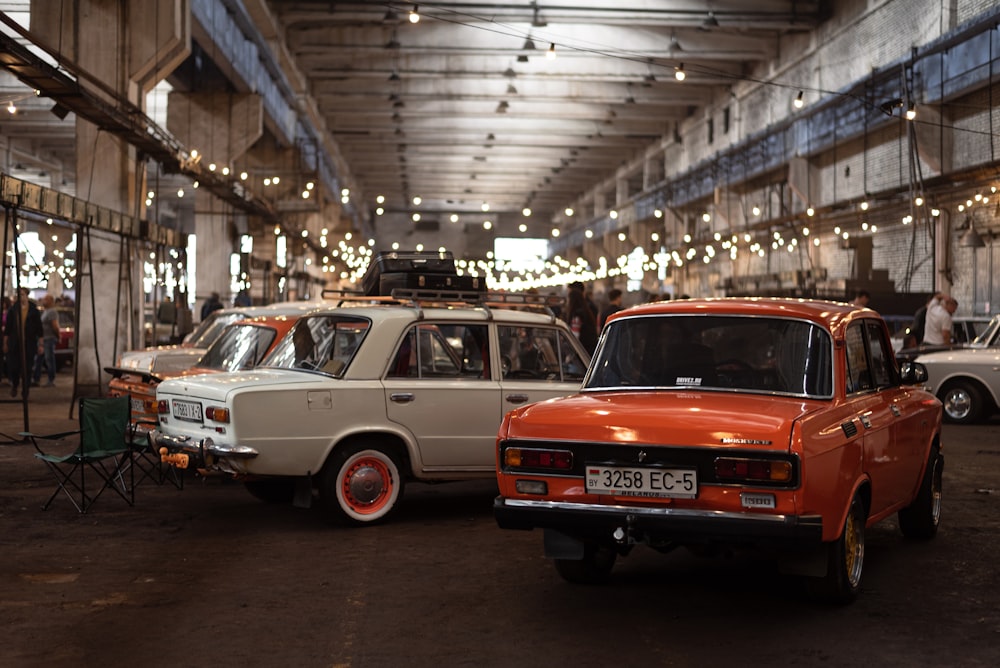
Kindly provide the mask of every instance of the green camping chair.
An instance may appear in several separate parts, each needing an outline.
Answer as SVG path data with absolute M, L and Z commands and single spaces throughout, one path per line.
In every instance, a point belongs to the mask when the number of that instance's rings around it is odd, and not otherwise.
M 20 436 L 30 438 L 36 450 L 35 456 L 46 464 L 57 480 L 57 487 L 43 506 L 46 510 L 60 491 L 64 492 L 80 513 L 86 513 L 106 489 L 112 489 L 132 507 L 134 503 L 134 473 L 130 483 L 126 483 L 124 472 L 129 469 L 131 433 L 130 424 L 130 399 L 127 395 L 122 397 L 104 398 L 81 398 L 79 404 L 80 430 L 44 435 L 21 431 Z M 46 453 L 39 445 L 38 440 L 59 441 L 74 435 L 79 435 L 79 443 L 71 453 L 62 455 Z
M 132 472 L 135 477 L 133 487 L 139 485 L 148 479 L 157 485 L 169 483 L 180 490 L 184 486 L 183 470 L 163 463 L 159 451 L 150 439 L 152 429 L 158 426 L 158 422 L 147 420 L 134 420 L 132 424 L 132 437 L 130 441 L 131 451 L 131 468 L 138 469 L 138 473 Z

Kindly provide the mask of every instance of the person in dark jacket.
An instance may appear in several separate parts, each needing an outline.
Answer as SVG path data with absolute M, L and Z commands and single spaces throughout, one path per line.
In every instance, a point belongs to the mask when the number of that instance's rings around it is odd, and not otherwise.
M 598 338 L 597 323 L 596 318 L 586 301 L 583 290 L 570 288 L 568 292 L 567 303 L 562 317 L 588 353 L 592 355 L 596 348 Z
M 213 311 L 222 309 L 223 305 L 220 299 L 220 296 L 218 292 L 212 292 L 210 298 L 203 304 L 200 315 L 203 322 Z
M 43 332 L 40 312 L 35 303 L 29 299 L 29 289 L 20 287 L 17 301 L 9 308 L 4 326 L 3 345 L 11 387 L 11 396 L 16 398 L 19 383 L 23 383 L 23 395 L 27 396 L 31 381 L 30 377 L 33 370 L 34 361 Z
M 622 290 L 614 288 L 608 291 L 608 304 L 602 310 L 598 319 L 598 329 L 602 331 L 608 317 L 622 309 Z

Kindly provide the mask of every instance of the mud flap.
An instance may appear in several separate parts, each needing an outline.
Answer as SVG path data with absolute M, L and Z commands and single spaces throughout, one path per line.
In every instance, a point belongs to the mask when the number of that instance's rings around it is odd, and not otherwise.
M 544 556 L 551 559 L 582 560 L 585 555 L 585 547 L 583 542 L 566 534 L 550 529 L 545 529 L 543 533 Z
M 301 476 L 294 479 L 294 491 L 292 503 L 293 507 L 300 508 L 310 508 L 312 503 L 312 479 L 308 476 Z

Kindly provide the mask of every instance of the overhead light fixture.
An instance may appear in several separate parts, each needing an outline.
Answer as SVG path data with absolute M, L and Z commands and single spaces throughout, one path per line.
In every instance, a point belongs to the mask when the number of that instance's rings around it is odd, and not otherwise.
M 521 50 L 535 50 L 535 45 L 533 41 L 529 35 L 526 40 Z
M 545 27 L 548 25 L 546 21 L 539 16 L 539 9 L 536 3 L 531 3 L 534 5 L 533 12 L 532 27 Z
M 516 61 L 520 63 L 525 63 L 529 62 L 528 56 L 523 54 L 521 54 L 517 56 Z
M 906 113 L 905 114 L 906 119 L 913 121 L 916 117 L 916 113 L 915 104 L 912 100 L 908 104 Z
M 386 12 L 383 18 L 383 23 L 398 22 L 398 16 L 394 10 L 390 7 Z
M 719 27 L 719 23 L 713 12 L 709 11 L 707 17 L 703 22 L 701 27 L 706 30 L 714 28 Z
M 554 43 L 550 43 L 550 46 L 546 53 L 546 57 L 550 59 L 556 58 L 556 52 Z
M 903 106 L 903 100 L 900 98 L 896 98 L 883 102 L 879 107 L 881 112 L 892 117 L 894 109 L 899 108 Z
M 516 88 L 513 84 L 508 84 L 507 88 L 506 93 L 512 95 L 516 95 L 518 92 Z
M 509 107 L 508 101 L 501 100 L 497 107 L 495 111 L 497 113 L 506 113 Z
M 419 14 L 419 5 L 414 5 L 413 9 L 409 12 L 408 19 L 410 23 L 415 24 L 419 22 L 421 18 Z
M 651 83 L 656 82 L 656 78 L 654 74 L 650 73 L 649 73 L 644 76 L 644 82 L 649 83 Z
M 973 219 L 967 215 L 968 224 L 968 228 L 963 234 L 959 241 L 960 246 L 968 248 L 980 248 L 986 246 L 985 242 L 975 229 Z
M 507 78 L 515 78 L 517 75 L 515 71 L 511 68 L 509 67 L 503 72 L 503 76 Z
M 683 51 L 683 48 L 677 39 L 675 35 L 671 35 L 668 48 L 670 52 L 676 52 Z
M 680 63 L 675 69 L 675 79 L 678 81 L 684 81 L 686 77 L 686 74 L 684 70 L 684 64 Z
M 797 109 L 803 108 L 804 104 L 804 91 L 799 91 L 797 96 L 793 102 L 793 106 Z
M 401 45 L 393 36 L 384 46 L 385 49 L 399 49 Z
M 399 81 L 402 79 L 401 78 L 397 71 L 393 70 L 388 79 L 390 81 Z
M 53 114 L 57 116 L 60 120 L 64 120 L 70 112 L 70 110 L 57 102 L 50 110 Z

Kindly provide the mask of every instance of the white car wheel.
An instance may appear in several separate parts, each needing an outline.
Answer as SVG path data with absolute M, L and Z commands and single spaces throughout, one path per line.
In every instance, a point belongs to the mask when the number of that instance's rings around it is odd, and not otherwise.
M 403 489 L 403 481 L 396 460 L 388 453 L 382 449 L 353 446 L 337 453 L 324 475 L 321 491 L 325 509 L 333 517 L 351 524 L 370 524 L 383 519 L 394 509 Z

